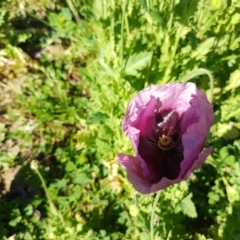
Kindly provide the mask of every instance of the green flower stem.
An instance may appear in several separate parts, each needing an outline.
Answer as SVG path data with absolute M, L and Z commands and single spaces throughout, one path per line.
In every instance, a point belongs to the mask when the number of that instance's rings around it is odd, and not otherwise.
M 162 192 L 158 191 L 155 197 L 154 202 L 151 213 L 150 229 L 150 239 L 153 240 L 154 240 L 154 220 L 156 208 L 158 202 L 160 197 L 160 193 Z
M 59 218 L 63 225 L 64 224 L 65 226 L 65 223 L 61 214 L 61 213 L 58 212 L 57 209 L 51 199 L 49 194 L 44 180 L 41 174 L 38 169 L 38 165 L 36 160 L 33 160 L 31 164 L 31 169 L 33 169 L 35 171 L 39 178 L 41 182 L 49 203 L 51 212 L 56 216 Z
M 183 78 L 182 82 L 186 82 L 191 79 L 197 76 L 206 74 L 207 75 L 208 75 L 210 83 L 210 100 L 211 104 L 213 101 L 213 97 L 214 81 L 213 76 L 209 70 L 201 68 L 197 69 L 196 69 L 192 71 Z

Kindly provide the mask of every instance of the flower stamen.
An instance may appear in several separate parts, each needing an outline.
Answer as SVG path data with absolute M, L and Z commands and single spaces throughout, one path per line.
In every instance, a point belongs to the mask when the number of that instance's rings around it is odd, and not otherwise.
M 171 149 L 172 146 L 174 142 L 172 137 L 167 136 L 163 134 L 160 138 L 159 136 L 158 145 L 158 146 L 161 150 L 166 151 L 170 149 Z

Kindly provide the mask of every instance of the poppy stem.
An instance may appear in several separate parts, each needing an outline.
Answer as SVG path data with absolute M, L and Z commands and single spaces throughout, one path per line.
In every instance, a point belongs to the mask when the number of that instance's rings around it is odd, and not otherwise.
M 42 186 L 45 192 L 47 199 L 48 200 L 51 213 L 59 218 L 62 224 L 65 225 L 65 223 L 63 217 L 60 212 L 59 213 L 51 198 L 49 194 L 44 180 L 39 170 L 38 169 L 38 164 L 36 160 L 33 160 L 31 163 L 31 169 L 35 171 L 35 172 L 39 178 L 42 184 Z
M 154 240 L 154 221 L 155 213 L 158 201 L 159 201 L 161 191 L 158 191 L 155 197 L 151 213 L 150 229 L 150 239 L 153 240 Z
M 208 70 L 203 68 L 198 68 L 200 69 L 195 69 L 185 76 L 182 81 L 184 83 L 193 78 L 197 76 L 206 74 L 209 78 L 210 86 L 210 101 L 212 104 L 213 100 L 213 93 L 214 85 L 214 81 L 212 73 Z

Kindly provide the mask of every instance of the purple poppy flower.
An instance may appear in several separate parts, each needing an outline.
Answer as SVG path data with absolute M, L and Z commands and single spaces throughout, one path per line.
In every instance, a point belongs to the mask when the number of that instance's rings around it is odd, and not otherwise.
M 126 114 L 123 120 L 122 127 L 124 132 L 131 142 L 136 156 L 132 156 L 124 154 L 118 154 L 118 161 L 127 172 L 128 178 L 137 191 L 143 194 L 151 193 L 167 187 L 175 183 L 188 179 L 191 172 L 202 165 L 206 158 L 212 151 L 212 147 L 207 148 L 202 152 L 205 140 L 214 117 L 213 107 L 208 101 L 204 92 L 198 89 L 194 83 L 170 83 L 163 86 L 151 86 L 139 92 L 129 103 Z

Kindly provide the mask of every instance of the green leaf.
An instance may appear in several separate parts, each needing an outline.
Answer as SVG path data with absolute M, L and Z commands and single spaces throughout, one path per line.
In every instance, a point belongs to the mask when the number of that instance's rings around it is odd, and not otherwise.
M 188 216 L 192 218 L 196 218 L 197 216 L 196 208 L 195 207 L 194 202 L 193 204 L 191 197 L 192 199 L 192 193 L 191 193 L 188 195 L 183 199 L 182 200 L 179 205 L 180 205 L 180 207 L 183 213 Z
M 125 74 L 130 75 L 136 75 L 138 70 L 142 69 L 143 68 L 150 62 L 152 57 L 152 53 L 150 52 L 142 52 L 138 54 L 135 54 L 129 57 L 129 59 L 128 59 L 124 70 Z
M 25 214 L 28 216 L 32 215 L 33 213 L 33 206 L 29 204 L 30 205 L 27 205 L 24 209 Z
M 66 165 L 65 170 L 68 172 L 72 172 L 72 171 L 76 170 L 76 166 L 75 165 L 72 161 L 68 161 Z
M 210 192 L 208 195 L 209 200 L 209 204 L 214 205 L 220 200 L 220 198 L 219 194 L 218 194 L 214 192 Z
M 211 6 L 212 10 L 216 10 L 221 9 L 222 5 L 222 0 L 212 0 L 211 2 Z
M 237 25 L 239 23 L 240 19 L 240 13 L 235 13 L 231 18 L 231 25 Z
M 22 218 L 23 217 L 19 216 L 15 218 L 9 222 L 9 225 L 13 227 L 14 227 L 19 223 L 21 222 Z
M 89 181 L 89 179 L 86 173 L 84 172 L 80 172 L 82 173 L 78 173 L 74 174 L 73 181 L 74 184 L 78 184 L 83 186 L 87 184 Z
M 240 86 L 240 70 L 235 70 L 237 71 L 232 72 L 230 76 L 229 83 L 226 87 L 226 91 L 234 90 L 235 89 Z
M 227 159 L 229 154 L 228 147 L 224 146 L 226 147 L 222 147 L 219 152 L 220 157 L 222 160 Z
M 56 179 L 55 182 L 50 185 L 50 187 L 55 189 L 58 190 L 63 189 L 67 186 L 67 182 L 68 183 L 66 179 Z
M 70 20 L 72 19 L 72 15 L 71 11 L 67 8 L 62 8 L 61 10 L 62 16 L 65 18 L 63 19 Z
M 200 60 L 211 51 L 214 43 L 215 39 L 214 37 L 211 37 L 209 38 L 200 44 L 198 46 L 196 50 L 192 52 L 191 57 L 192 58 L 197 58 L 195 59 Z
M 99 112 L 97 112 L 95 113 L 90 116 L 89 117 L 88 121 L 91 123 L 96 123 L 94 124 L 101 123 L 99 124 L 104 123 L 109 119 L 109 118 L 107 114 Z
M 150 15 L 152 20 L 154 21 L 152 22 L 159 24 L 159 23 L 162 24 L 164 20 L 163 20 L 162 16 L 158 13 L 160 12 L 155 11 L 151 11 Z
M 129 206 L 129 212 L 132 217 L 136 217 L 139 213 L 139 208 L 136 206 L 132 204 Z
M 103 71 L 102 73 L 105 75 L 113 77 L 115 79 L 119 78 L 118 77 L 116 69 L 115 71 L 108 63 L 107 64 L 103 58 L 100 58 L 98 61 L 98 62 L 100 66 Z
M 92 7 L 92 11 L 95 16 L 97 19 L 104 18 L 103 11 L 103 4 L 102 0 L 94 0 L 93 3 Z

